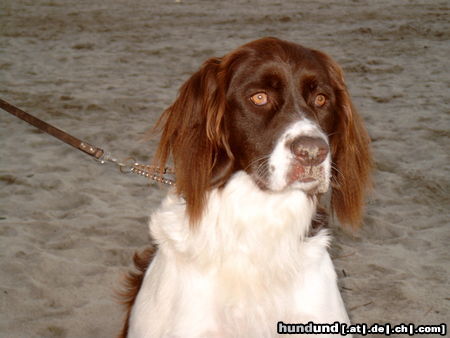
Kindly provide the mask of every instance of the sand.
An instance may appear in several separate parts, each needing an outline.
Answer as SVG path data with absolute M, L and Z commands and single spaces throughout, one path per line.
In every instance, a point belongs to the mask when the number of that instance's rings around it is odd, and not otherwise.
M 369 199 L 363 228 L 357 232 L 343 231 L 333 224 L 335 240 L 331 248 L 344 297 L 353 323 L 400 323 L 431 324 L 448 323 L 450 318 L 449 267 L 449 224 L 450 36 L 449 5 L 447 1 L 267 1 L 145 1 L 1 0 L 0 5 L 0 97 L 81 138 L 114 153 L 118 158 L 132 156 L 144 163 L 150 161 L 157 139 L 142 143 L 142 136 L 174 98 L 179 87 L 207 57 L 220 56 L 246 42 L 264 36 L 275 36 L 322 50 L 333 56 L 344 68 L 349 88 L 371 135 L 376 167 L 374 171 L 375 189 Z M 167 191 L 139 176 L 122 175 L 112 166 L 102 165 L 2 111 L 0 120 L 0 337 L 114 337 L 121 328 L 123 313 L 114 296 L 122 275 L 131 266 L 132 252 L 145 248 L 148 242 L 147 219 Z

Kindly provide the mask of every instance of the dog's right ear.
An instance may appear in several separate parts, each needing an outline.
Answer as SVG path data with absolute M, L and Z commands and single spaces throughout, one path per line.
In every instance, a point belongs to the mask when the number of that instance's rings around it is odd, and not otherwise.
M 225 96 L 225 83 L 220 71 L 221 58 L 213 58 L 206 61 L 198 71 L 182 85 L 177 99 L 163 114 L 159 120 L 156 127 L 162 131 L 161 139 L 155 157 L 155 162 L 160 168 L 164 168 L 170 156 L 172 156 L 175 168 L 177 193 L 186 200 L 188 217 L 191 225 L 195 224 L 201 216 L 205 205 L 206 193 L 212 184 L 219 185 L 229 173 L 233 159 L 228 143 L 228 139 L 223 122 L 226 105 Z

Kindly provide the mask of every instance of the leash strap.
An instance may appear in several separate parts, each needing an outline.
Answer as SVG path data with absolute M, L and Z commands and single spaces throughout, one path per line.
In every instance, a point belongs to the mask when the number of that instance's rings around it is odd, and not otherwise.
M 89 155 L 94 157 L 97 159 L 101 158 L 104 153 L 102 149 L 98 148 L 80 140 L 77 138 L 39 119 L 16 107 L 1 99 L 0 100 L 0 108 L 21 119 L 25 121 L 44 132 L 70 145 L 75 148 L 84 152 Z
M 102 149 L 85 142 L 67 133 L 24 111 L 5 101 L 0 98 L 0 108 L 24 121 L 25 121 L 42 131 L 79 150 L 93 157 L 103 164 L 107 162 L 112 163 L 119 167 L 121 173 L 132 173 L 149 178 L 155 181 L 169 185 L 174 185 L 175 183 L 174 170 L 170 168 L 164 168 L 162 171 L 159 167 L 141 164 L 130 158 L 122 162 L 113 157 L 110 153 L 106 152 Z

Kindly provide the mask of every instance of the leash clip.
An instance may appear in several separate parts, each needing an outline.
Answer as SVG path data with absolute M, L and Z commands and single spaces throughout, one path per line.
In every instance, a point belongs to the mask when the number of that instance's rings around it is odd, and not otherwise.
M 116 158 L 109 152 L 105 152 L 97 159 L 102 165 L 108 162 L 115 165 L 119 168 L 120 172 L 124 174 L 128 174 L 132 173 L 149 178 L 157 182 L 172 186 L 176 184 L 175 183 L 174 170 L 170 168 L 166 168 L 161 172 L 159 168 L 154 166 L 139 164 L 134 158 L 130 157 L 125 159 L 126 160 L 121 161 Z
M 110 163 L 116 165 L 119 169 L 121 173 L 128 174 L 133 172 L 133 167 L 138 164 L 133 158 L 128 158 L 123 161 L 124 162 L 120 161 L 109 152 L 103 152 L 103 154 L 97 159 L 101 164 Z

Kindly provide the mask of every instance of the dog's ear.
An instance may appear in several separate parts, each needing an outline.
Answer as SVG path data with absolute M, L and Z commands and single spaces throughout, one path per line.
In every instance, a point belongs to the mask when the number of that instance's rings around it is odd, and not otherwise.
M 352 102 L 346 85 L 344 81 L 343 73 L 339 65 L 328 56 L 319 52 L 326 64 L 335 90 L 337 108 L 335 129 L 331 132 L 330 139 L 333 163 L 332 176 L 332 183 L 331 206 L 341 223 L 357 227 L 361 224 L 365 197 L 366 193 L 372 186 L 371 179 L 372 159 L 370 149 L 370 139 L 362 121 Z
M 182 85 L 177 99 L 163 114 L 156 125 L 162 132 L 161 138 L 154 161 L 163 169 L 171 154 L 175 166 L 176 184 L 176 192 L 186 200 L 187 210 L 191 225 L 195 224 L 202 215 L 207 192 L 213 184 L 218 185 L 230 174 L 229 169 L 233 160 L 229 146 L 227 134 L 223 122 L 223 117 L 226 107 L 224 82 L 220 73 L 221 58 L 213 58 L 206 61 L 199 70 L 195 73 Z

